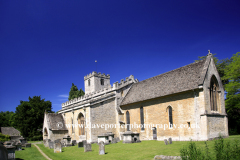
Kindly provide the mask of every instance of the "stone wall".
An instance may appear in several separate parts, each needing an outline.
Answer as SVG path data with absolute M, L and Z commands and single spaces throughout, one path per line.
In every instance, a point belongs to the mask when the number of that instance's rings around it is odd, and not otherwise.
M 91 131 L 91 138 L 92 142 L 97 142 L 97 136 L 103 133 L 110 132 L 114 133 L 116 136 L 116 129 L 115 127 L 106 129 L 101 127 L 101 125 L 109 124 L 116 124 L 116 114 L 115 99 L 113 98 L 106 101 L 98 103 L 92 106 L 91 107 L 91 125 L 95 125 L 96 128 L 92 128 Z M 99 127 L 97 126 L 98 124 L 99 126 Z
M 197 139 L 197 132 L 199 132 L 199 129 L 191 128 L 193 129 L 188 129 L 188 122 L 190 122 L 190 126 L 196 124 L 198 120 L 196 119 L 195 112 L 196 105 L 199 104 L 198 99 L 194 98 L 199 96 L 198 91 L 190 91 L 186 92 L 163 97 L 152 100 L 137 103 L 121 107 L 124 112 L 124 120 L 126 124 L 126 112 L 129 111 L 130 113 L 130 123 L 132 124 L 136 123 L 137 124 L 141 124 L 140 119 L 140 107 L 143 107 L 144 113 L 144 124 L 156 125 L 148 127 L 143 131 L 139 128 L 132 128 L 131 130 L 134 132 L 140 132 L 140 140 L 149 140 L 153 139 L 153 134 L 152 127 L 157 127 L 157 139 L 162 140 L 166 138 L 171 137 L 175 140 L 182 140 Z M 165 124 L 169 125 L 168 107 L 171 106 L 172 108 L 173 124 L 178 126 L 175 129 L 174 125 L 172 130 L 168 128 L 164 130 L 164 123 Z M 181 129 L 180 125 L 184 125 Z M 163 128 L 160 128 L 162 124 Z

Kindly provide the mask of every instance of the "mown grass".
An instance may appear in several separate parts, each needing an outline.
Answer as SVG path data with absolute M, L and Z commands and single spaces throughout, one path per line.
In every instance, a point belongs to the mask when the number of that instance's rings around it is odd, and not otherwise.
M 169 145 L 165 145 L 163 141 L 143 141 L 140 143 L 127 144 L 123 144 L 122 141 L 120 143 L 107 145 L 105 146 L 105 150 L 106 154 L 104 155 L 99 155 L 98 153 L 99 149 L 97 144 L 92 144 L 92 152 L 84 152 L 84 148 L 79 148 L 76 146 L 70 147 L 66 147 L 62 148 L 63 152 L 61 153 L 54 153 L 53 149 L 46 148 L 43 144 L 37 144 L 43 152 L 53 160 L 70 159 L 120 159 L 118 160 L 125 159 L 139 159 L 153 159 L 155 155 L 161 155 L 180 156 L 180 151 L 182 148 L 187 146 L 190 142 L 186 141 L 173 141 L 173 144 Z M 208 147 L 209 147 L 209 151 L 211 156 L 214 156 L 214 145 L 215 141 L 207 141 Z M 236 140 L 240 140 L 240 135 L 236 135 L 238 136 L 231 136 L 225 139 L 224 140 L 224 141 L 232 143 Z M 196 143 L 197 147 L 204 149 L 205 147 L 205 142 L 203 141 L 198 141 L 194 143 Z M 22 158 L 25 159 L 29 159 L 27 158 Z
M 34 145 L 30 146 L 32 147 L 27 148 L 23 148 L 23 150 L 19 151 L 15 151 L 15 156 L 16 160 L 34 160 L 32 159 L 37 160 L 46 160 Z

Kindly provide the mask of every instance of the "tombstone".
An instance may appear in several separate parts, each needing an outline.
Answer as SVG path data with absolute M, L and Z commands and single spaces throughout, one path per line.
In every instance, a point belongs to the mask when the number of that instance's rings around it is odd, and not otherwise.
M 91 144 L 85 144 L 84 147 L 84 152 L 88 152 L 93 150 L 92 149 Z
M 72 146 L 78 145 L 77 144 L 76 140 L 72 140 Z
M 116 137 L 117 144 L 119 141 L 120 143 L 120 138 L 118 137 Z
M 105 153 L 105 147 L 104 142 L 101 141 L 99 144 L 99 155 L 104 155 Z
M 5 147 L 10 146 L 12 146 L 12 142 L 10 141 L 5 141 L 4 144 Z
M 12 146 L 15 146 L 15 150 L 18 151 L 22 150 L 22 146 L 21 143 L 17 142 L 12 144 L 14 145 Z
M 98 135 L 98 142 L 99 144 L 102 140 L 103 141 L 105 145 L 109 144 L 109 134 L 105 133 L 103 134 Z
M 168 143 L 167 139 L 164 139 L 165 145 L 168 145 Z
M 54 142 L 54 153 L 61 153 L 62 151 L 62 146 L 61 142 L 57 141 L 58 142 Z
M 31 147 L 31 143 L 25 143 L 25 147 L 27 148 Z
M 69 135 L 65 135 L 63 138 L 65 141 L 65 147 L 67 147 L 72 146 L 71 141 L 71 137 Z
M 83 142 L 78 142 L 78 148 L 83 147 L 84 146 Z
M 27 143 L 27 140 L 25 138 L 21 137 L 19 139 L 21 144 L 23 145 L 21 146 L 25 146 L 25 143 Z
M 169 138 L 168 140 L 170 145 L 171 143 L 172 145 L 172 138 Z
M 51 141 L 49 143 L 49 148 L 52 149 L 54 148 L 54 143 L 55 142 Z
M 6 147 L 8 154 L 8 159 L 15 159 L 15 147 L 13 146 L 8 146 Z
M 113 138 L 111 143 L 113 143 L 111 144 L 117 143 L 117 138 Z
M 0 159 L 3 160 L 7 160 L 8 158 L 8 152 L 6 148 L 7 147 L 4 147 L 1 143 L 0 145 Z

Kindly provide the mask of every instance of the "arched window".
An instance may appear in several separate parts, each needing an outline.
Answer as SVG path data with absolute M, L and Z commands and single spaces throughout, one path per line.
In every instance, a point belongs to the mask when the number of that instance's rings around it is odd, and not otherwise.
M 46 128 L 44 128 L 44 139 L 48 139 L 48 133 Z
M 127 127 L 127 131 L 130 131 L 130 115 L 128 110 L 126 113 L 126 115 Z
M 123 97 L 124 93 L 123 89 L 122 91 L 121 89 L 121 97 Z
M 169 121 L 169 125 L 171 125 L 168 127 L 172 128 L 173 124 L 172 113 L 172 107 L 170 105 L 168 108 Z
M 212 76 L 210 83 L 210 100 L 211 110 L 213 111 L 217 111 L 218 109 L 218 100 L 219 94 L 218 96 L 219 87 L 218 82 L 215 76 Z
M 141 126 L 141 130 L 144 130 L 144 116 L 143 107 L 140 107 L 140 114 Z
M 79 131 L 79 135 L 85 135 L 85 124 L 84 117 L 82 113 L 81 112 L 78 116 L 78 121 Z
M 88 86 L 90 86 L 90 78 L 88 81 Z

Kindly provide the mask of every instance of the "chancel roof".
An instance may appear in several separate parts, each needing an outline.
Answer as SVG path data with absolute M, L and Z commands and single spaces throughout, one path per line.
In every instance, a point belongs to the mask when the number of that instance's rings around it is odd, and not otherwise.
M 134 84 L 133 85 L 122 102 L 121 105 L 125 105 L 129 104 L 143 101 L 160 97 L 168 95 L 186 91 L 198 88 L 200 84 L 202 84 L 204 79 L 208 64 L 210 60 L 211 56 L 212 55 L 208 55 L 206 59 L 187 65 L 171 71 L 161 74 Z

